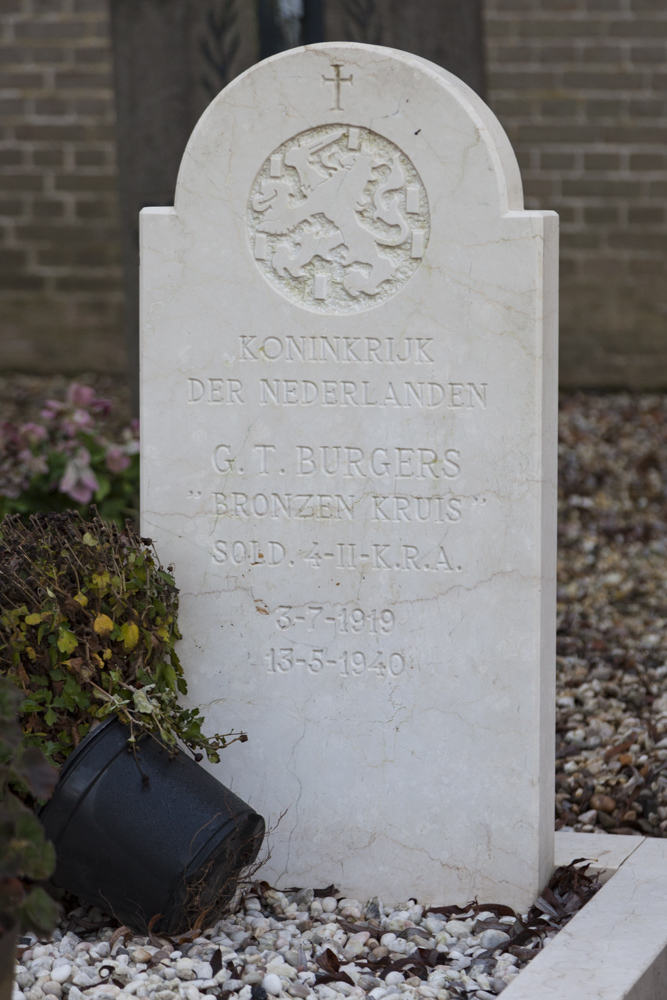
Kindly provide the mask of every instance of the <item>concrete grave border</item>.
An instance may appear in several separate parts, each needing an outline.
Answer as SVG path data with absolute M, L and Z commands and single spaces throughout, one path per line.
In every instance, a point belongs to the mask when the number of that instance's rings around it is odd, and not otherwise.
M 603 872 L 603 887 L 594 897 L 503 992 L 503 1000 L 665 1000 L 667 996 L 667 841 L 653 838 L 561 832 L 555 836 L 555 864 L 570 864 L 576 858 L 593 859 L 592 871 Z

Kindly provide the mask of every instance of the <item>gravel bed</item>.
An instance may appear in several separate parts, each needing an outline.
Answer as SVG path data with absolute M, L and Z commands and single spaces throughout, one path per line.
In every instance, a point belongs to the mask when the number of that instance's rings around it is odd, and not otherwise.
M 577 830 L 665 837 L 667 833 L 667 516 L 667 396 L 623 393 L 608 395 L 576 393 L 562 397 L 560 422 L 556 808 L 557 828 L 569 827 Z
M 335 887 L 316 892 L 311 888 L 280 892 L 263 883 L 253 883 L 239 897 L 234 912 L 211 928 L 196 930 L 180 938 L 134 936 L 127 928 L 104 926 L 102 914 L 79 907 L 68 914 L 49 943 L 25 937 L 12 1000 L 129 1000 L 130 996 L 158 1000 L 200 1000 L 207 995 L 222 1000 L 268 1000 L 272 997 L 301 1000 L 340 1000 L 341 996 L 379 1000 L 453 1000 L 466 997 L 487 1000 L 498 996 L 537 952 L 600 887 L 578 867 L 561 868 L 530 912 L 519 917 L 510 907 L 475 903 L 426 909 L 411 899 L 387 911 L 377 897 L 366 903 L 329 895 Z

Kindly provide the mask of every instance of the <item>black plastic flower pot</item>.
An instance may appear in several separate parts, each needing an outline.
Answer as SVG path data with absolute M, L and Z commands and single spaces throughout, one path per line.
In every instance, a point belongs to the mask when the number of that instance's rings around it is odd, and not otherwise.
M 183 751 L 171 752 L 149 735 L 142 736 L 132 750 L 128 743 L 129 729 L 114 717 L 95 729 L 70 756 L 63 767 L 53 796 L 42 809 L 40 818 L 56 850 L 55 884 L 110 914 L 129 927 L 145 933 L 148 928 L 170 934 L 213 923 L 223 912 L 234 894 L 240 873 L 256 859 L 264 836 L 265 820 Z

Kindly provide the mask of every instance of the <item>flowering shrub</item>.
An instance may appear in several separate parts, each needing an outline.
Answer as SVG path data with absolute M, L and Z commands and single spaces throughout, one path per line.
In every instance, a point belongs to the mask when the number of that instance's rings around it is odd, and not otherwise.
M 73 382 L 67 392 L 66 401 L 48 400 L 41 412 L 41 421 L 18 424 L 7 421 L 0 424 L 0 518 L 8 513 L 33 513 L 76 509 L 84 515 L 93 501 L 102 519 L 123 522 L 126 517 L 136 516 L 139 475 L 139 450 L 138 425 L 135 421 L 121 433 L 120 440 L 111 440 L 105 433 L 105 420 L 112 406 L 109 401 L 96 397 L 93 388 Z

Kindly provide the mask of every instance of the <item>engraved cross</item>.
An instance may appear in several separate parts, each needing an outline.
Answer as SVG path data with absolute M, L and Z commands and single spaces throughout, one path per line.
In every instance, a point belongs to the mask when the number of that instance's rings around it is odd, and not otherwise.
M 341 94 L 341 84 L 346 83 L 353 84 L 353 73 L 346 77 L 341 77 L 341 69 L 343 64 L 333 63 L 332 68 L 335 76 L 331 77 L 322 76 L 323 82 L 334 84 L 335 92 L 335 102 L 331 110 L 339 111 L 343 110 L 340 102 Z

